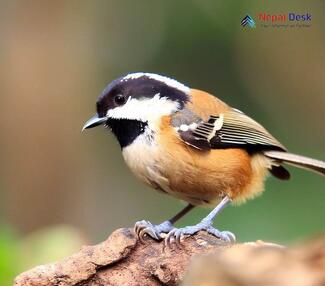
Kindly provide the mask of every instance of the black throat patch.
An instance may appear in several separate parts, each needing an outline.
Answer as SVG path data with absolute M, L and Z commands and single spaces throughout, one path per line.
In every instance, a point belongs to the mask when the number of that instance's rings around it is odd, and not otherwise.
M 119 142 L 120 145 L 122 149 L 123 148 L 129 145 L 140 135 L 144 133 L 146 128 L 148 124 L 145 122 L 140 121 L 136 120 L 124 119 L 115 119 L 109 118 L 106 123 L 106 124 L 111 130 L 114 134 Z

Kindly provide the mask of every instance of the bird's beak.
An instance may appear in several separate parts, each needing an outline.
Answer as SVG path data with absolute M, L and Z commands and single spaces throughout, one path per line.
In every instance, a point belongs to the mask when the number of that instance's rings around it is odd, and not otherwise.
M 95 127 L 99 125 L 101 125 L 106 122 L 108 118 L 106 117 L 99 117 L 96 115 L 92 117 L 84 124 L 84 125 L 82 129 L 83 132 L 85 129 L 89 129 Z

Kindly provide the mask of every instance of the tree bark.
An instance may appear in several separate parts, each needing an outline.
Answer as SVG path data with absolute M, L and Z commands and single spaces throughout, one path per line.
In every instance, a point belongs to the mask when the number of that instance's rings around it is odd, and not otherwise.
M 50 264 L 38 266 L 17 276 L 14 283 L 15 286 L 33 286 L 108 285 L 178 285 L 182 283 L 187 286 L 210 286 L 214 285 L 241 286 L 267 285 L 288 286 L 312 286 L 325 285 L 325 238 L 318 239 L 301 246 L 286 248 L 279 245 L 259 241 L 255 242 L 229 245 L 204 232 L 200 232 L 194 236 L 185 238 L 180 249 L 175 245 L 171 248 L 164 248 L 164 244 L 148 238 L 145 243 L 138 242 L 131 229 L 118 229 L 106 241 L 94 246 L 85 246 L 77 253 L 61 261 Z

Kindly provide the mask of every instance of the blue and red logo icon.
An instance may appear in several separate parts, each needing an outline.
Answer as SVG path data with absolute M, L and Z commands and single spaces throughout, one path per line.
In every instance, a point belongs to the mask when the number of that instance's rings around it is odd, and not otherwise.
M 241 24 L 244 28 L 245 27 L 255 28 L 256 27 L 254 19 L 249 15 L 247 15 L 242 19 Z

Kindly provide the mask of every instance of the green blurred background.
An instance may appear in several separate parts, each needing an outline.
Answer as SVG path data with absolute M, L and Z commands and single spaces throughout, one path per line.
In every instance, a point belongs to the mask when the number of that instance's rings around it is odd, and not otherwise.
M 0 228 L 0 285 L 10 285 L 14 275 L 35 265 L 55 260 L 76 251 L 82 244 L 100 242 L 116 228 L 133 226 L 134 222 L 145 218 L 157 223 L 165 220 L 182 207 L 182 203 L 153 191 L 136 180 L 124 164 L 119 147 L 113 136 L 102 129 L 81 133 L 82 124 L 95 112 L 95 99 L 108 82 L 125 73 L 137 71 L 155 72 L 170 76 L 190 86 L 209 91 L 264 124 L 291 151 L 325 160 L 325 136 L 324 127 L 325 101 L 325 1 L 320 1 L 214 1 L 0 1 L 0 40 L 1 102 L 0 123 L 1 127 Z M 324 178 L 304 171 L 291 168 L 292 180 L 285 183 L 272 178 L 267 181 L 264 195 L 239 207 L 230 207 L 215 221 L 219 228 L 233 230 L 241 242 L 260 239 L 282 243 L 293 243 L 324 232 L 325 195 Z M 312 13 L 311 27 L 285 29 L 260 27 L 258 22 L 255 29 L 241 28 L 240 21 L 248 13 L 256 20 L 259 12 L 276 13 Z M 207 213 L 208 209 L 197 209 L 178 224 L 192 224 L 198 221 Z

